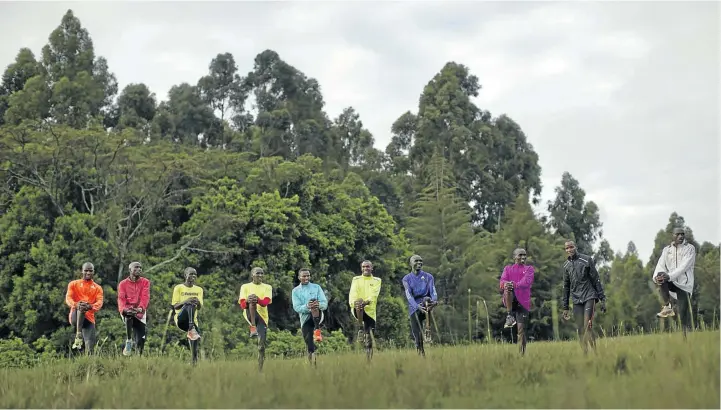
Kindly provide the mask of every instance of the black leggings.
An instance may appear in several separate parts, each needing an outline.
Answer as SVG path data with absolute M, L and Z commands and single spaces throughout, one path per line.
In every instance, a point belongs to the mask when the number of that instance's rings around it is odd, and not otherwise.
M 592 333 L 589 335 L 593 336 L 592 322 L 595 315 L 595 305 L 598 301 L 595 299 L 590 299 L 583 303 L 573 305 L 573 311 L 577 333 L 578 333 L 579 337 L 583 337 L 587 331 Z
M 255 321 L 256 329 L 258 333 L 258 346 L 259 352 L 263 353 L 265 352 L 267 333 L 267 325 L 263 319 L 256 310 L 255 315 Z M 246 318 L 250 319 L 250 310 L 245 308 Z
M 195 307 L 190 304 L 185 304 L 181 309 L 177 317 L 177 324 L 178 328 L 186 332 L 190 330 L 192 325 L 200 335 L 201 332 L 200 329 L 196 323 L 194 323 Z M 196 364 L 198 357 L 199 340 L 189 340 L 190 345 L 191 349 L 192 358 L 192 362 Z
M 321 311 L 320 314 L 317 318 L 312 316 L 302 325 L 301 330 L 302 335 L 307 348 L 308 353 L 313 354 L 316 350 L 316 346 L 314 342 L 313 335 L 314 330 L 320 329 L 320 325 L 323 319 L 323 314 Z
M 415 346 L 419 351 L 423 351 L 424 347 L 423 342 L 423 332 L 425 320 L 427 320 L 427 315 L 419 310 L 417 310 L 410 317 L 411 334 L 414 341 Z
M 81 325 L 81 332 L 84 343 L 86 349 L 88 354 L 92 354 L 97 341 L 97 337 L 95 324 L 87 319 L 84 314 L 80 315 Z M 70 318 L 70 322 L 73 327 L 77 330 L 78 310 L 74 309 L 71 313 Z
M 126 326 L 127 339 L 133 340 L 137 348 L 140 355 L 142 355 L 146 338 L 146 325 L 134 316 L 122 316 Z
M 692 328 L 690 299 L 689 294 L 685 291 L 677 287 L 674 283 L 670 283 L 665 281 L 659 287 L 660 292 L 665 304 L 669 304 L 671 300 L 670 292 L 676 293 L 677 299 L 677 309 L 683 332 L 685 337 L 687 331 Z

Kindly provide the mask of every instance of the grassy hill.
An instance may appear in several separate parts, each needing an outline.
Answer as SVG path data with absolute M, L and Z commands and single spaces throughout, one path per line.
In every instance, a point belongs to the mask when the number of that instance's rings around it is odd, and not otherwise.
M 686 343 L 680 334 L 662 334 L 600 339 L 597 353 L 584 357 L 577 342 L 531 343 L 526 358 L 518 358 L 516 345 L 481 345 L 431 348 L 424 360 L 411 351 L 378 351 L 369 366 L 362 355 L 356 353 L 320 356 L 315 370 L 302 359 L 267 359 L 264 373 L 257 374 L 255 361 L 204 361 L 194 368 L 183 361 L 167 357 L 100 357 L 58 361 L 28 369 L 7 369 L 0 371 L 0 408 L 386 408 L 719 408 L 719 331 L 691 333 Z

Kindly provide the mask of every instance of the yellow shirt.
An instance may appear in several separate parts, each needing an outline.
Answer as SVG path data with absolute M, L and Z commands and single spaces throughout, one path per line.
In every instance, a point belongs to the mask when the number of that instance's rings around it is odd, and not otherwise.
M 260 284 L 251 283 L 242 284 L 238 301 L 239 305 L 241 300 L 247 300 L 250 295 L 256 295 L 260 301 L 266 298 L 268 299 L 268 305 L 272 303 L 272 286 L 264 283 Z M 269 322 L 268 310 L 267 306 L 261 306 L 259 303 L 256 308 L 257 312 L 264 321 L 267 326 Z M 247 314 L 247 310 L 243 310 L 243 315 L 248 323 L 250 323 Z
M 374 320 L 376 320 L 376 311 L 377 299 L 379 295 L 381 287 L 381 279 L 377 277 L 360 275 L 353 278 L 349 294 L 349 304 L 353 312 L 355 300 L 362 299 L 366 301 L 370 300 L 370 304 L 364 307 L 365 313 Z
M 171 305 L 175 305 L 191 297 L 195 297 L 199 300 L 201 308 L 203 305 L 203 289 L 196 285 L 189 287 L 183 284 L 175 285 L 171 301 Z M 198 310 L 195 310 L 194 319 L 194 323 L 198 324 Z M 178 319 L 178 315 L 181 309 L 175 309 L 175 318 L 176 326 Z

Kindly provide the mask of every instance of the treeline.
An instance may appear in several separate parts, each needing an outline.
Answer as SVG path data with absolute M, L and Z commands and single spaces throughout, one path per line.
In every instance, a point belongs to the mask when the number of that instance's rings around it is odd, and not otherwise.
M 67 349 L 72 333 L 67 326 L 67 308 L 63 303 L 67 283 L 78 276 L 82 262 L 94 262 L 97 280 L 105 289 L 106 303 L 97 320 L 101 336 L 118 345 L 125 338 L 115 305 L 115 289 L 131 261 L 141 261 L 152 284 L 149 348 L 179 345 L 182 334 L 171 331 L 164 335 L 172 287 L 181 280 L 184 267 L 195 266 L 207 296 L 203 316 L 206 354 L 253 352 L 237 303 L 239 285 L 248 280 L 251 266 L 263 266 L 276 292 L 271 308 L 270 354 L 290 354 L 297 349 L 289 334 L 299 327 L 289 299 L 298 267 L 311 267 L 313 279 L 330 292 L 327 328 L 336 332 L 326 345 L 340 350 L 355 333 L 346 300 L 350 282 L 364 259 L 371 259 L 384 284 L 379 305 L 378 335 L 384 345 L 405 345 L 410 341 L 406 309 L 400 282 L 413 252 L 423 256 L 426 269 L 437 277 L 438 292 L 445 302 L 437 310 L 438 339 L 446 343 L 504 337 L 497 281 L 514 248 L 523 245 L 536 269 L 529 335 L 537 341 L 571 336 L 571 324 L 554 329 L 554 302 L 560 295 L 564 239 L 575 238 L 581 252 L 593 254 L 598 260 L 609 300 L 608 313 L 599 320 L 606 333 L 656 328 L 659 303 L 650 284 L 651 271 L 674 226 L 686 226 L 675 212 L 658 235 L 650 261 L 641 262 L 631 241 L 624 253 L 615 253 L 603 237 L 598 208 L 569 173 L 564 174 L 546 219 L 533 214 L 531 203 L 538 204 L 541 188 L 538 157 L 519 125 L 506 115 L 495 116 L 471 102 L 482 86 L 463 64 L 449 62 L 423 88 L 416 112 L 404 112 L 392 126 L 392 142 L 381 152 L 351 106 L 333 120 L 325 113 L 320 84 L 267 49 L 256 56 L 251 70 L 243 75 L 230 52 L 216 55 L 202 79 L 172 87 L 163 102 L 144 84 L 130 84 L 121 90 L 105 59 L 96 55 L 90 35 L 70 10 L 38 56 L 24 47 L 4 72 L 0 89 L 0 174 L 5 182 L 0 197 L 0 338 L 15 337 L 45 353 Z M 697 321 L 717 321 L 719 302 L 719 244 L 695 243 L 691 228 L 685 227 L 698 252 L 694 306 Z

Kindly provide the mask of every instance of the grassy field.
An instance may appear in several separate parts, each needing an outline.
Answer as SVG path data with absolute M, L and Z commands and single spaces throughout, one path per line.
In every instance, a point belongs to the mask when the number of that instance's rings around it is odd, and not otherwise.
M 264 372 L 258 375 L 254 361 L 228 361 L 200 362 L 196 368 L 172 358 L 83 358 L 72 361 L 61 361 L 34 369 L 0 370 L 0 408 L 438 408 L 719 408 L 719 332 L 699 332 L 690 335 L 686 343 L 679 334 L 648 335 L 599 340 L 597 353 L 584 357 L 577 342 L 530 344 L 525 358 L 519 358 L 516 345 L 478 345 L 466 347 L 431 348 L 424 360 L 411 351 L 377 352 L 370 366 L 361 354 L 330 355 L 318 358 L 317 368 L 313 369 L 303 360 L 267 359 Z

